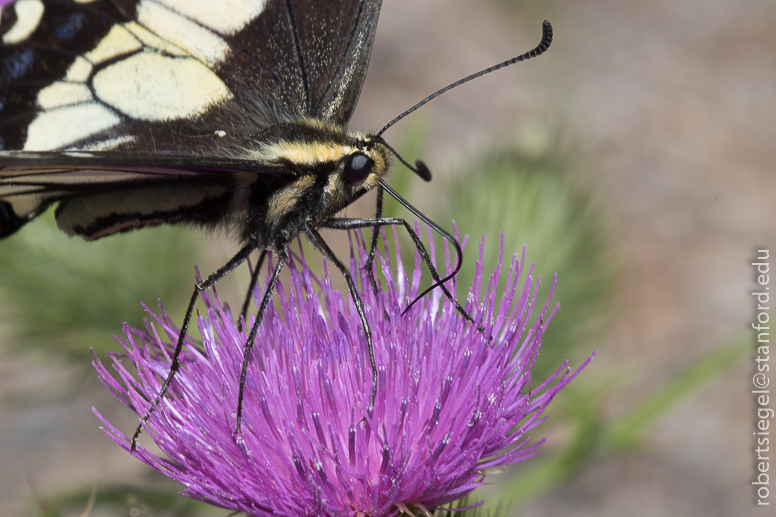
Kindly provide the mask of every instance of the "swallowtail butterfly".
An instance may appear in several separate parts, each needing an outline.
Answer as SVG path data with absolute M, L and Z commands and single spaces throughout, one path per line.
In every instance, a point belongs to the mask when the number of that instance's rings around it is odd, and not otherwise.
M 301 233 L 345 275 L 369 345 L 375 394 L 377 379 L 371 334 L 362 303 L 349 272 L 317 232 L 321 228 L 373 228 L 368 268 L 371 273 L 379 226 L 403 224 L 414 239 L 436 282 L 452 300 L 443 283 L 455 274 L 441 280 L 411 227 L 402 219 L 382 218 L 383 193 L 387 191 L 418 217 L 430 224 L 456 247 L 460 267 L 460 248 L 451 236 L 410 205 L 384 182 L 392 154 L 427 181 L 431 175 L 421 161 L 412 168 L 380 136 L 387 128 L 438 94 L 485 73 L 540 54 L 551 44 L 552 28 L 545 20 L 542 41 L 534 50 L 451 84 L 406 111 L 374 135 L 347 129 L 364 81 L 381 5 L 381 0 L 22 0 L 1 9 L 0 29 L 0 238 L 9 236 L 53 204 L 59 229 L 89 240 L 153 225 L 180 223 L 228 230 L 242 245 L 230 261 L 195 286 L 168 376 L 158 399 L 147 409 L 146 420 L 164 395 L 179 367 L 179 356 L 198 295 L 258 251 L 278 257 L 244 351 L 249 354 L 281 269 L 288 258 L 287 245 Z M 376 216 L 371 219 L 336 218 L 336 214 L 371 189 L 377 190 Z M 236 420 L 239 433 L 242 405 L 242 384 Z M 241 384 L 245 380 L 247 361 L 243 362 Z

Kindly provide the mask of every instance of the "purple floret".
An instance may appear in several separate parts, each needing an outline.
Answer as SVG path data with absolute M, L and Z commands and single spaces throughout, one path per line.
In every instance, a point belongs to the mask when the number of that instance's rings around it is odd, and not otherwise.
M 277 308 L 270 305 L 260 328 L 248 369 L 241 436 L 235 436 L 237 399 L 246 332 L 239 330 L 231 313 L 222 306 L 215 293 L 202 293 L 207 310 L 198 320 L 203 342 L 187 344 L 181 368 L 168 394 L 144 428 L 167 457 L 159 457 L 140 446 L 134 454 L 151 467 L 185 485 L 184 494 L 218 506 L 255 515 L 320 516 L 394 516 L 407 509 L 425 512 L 462 498 L 483 483 L 485 469 L 504 466 L 537 454 L 541 440 L 531 443 L 526 433 L 543 421 L 542 412 L 553 398 L 593 357 L 572 373 L 565 363 L 542 384 L 531 383 L 531 368 L 538 353 L 542 334 L 555 312 L 548 300 L 532 323 L 528 322 L 537 297 L 538 280 L 531 279 L 532 265 L 523 281 L 524 258 L 512 257 L 501 302 L 495 301 L 503 260 L 489 277 L 484 296 L 478 286 L 470 292 L 464 309 L 486 329 L 484 334 L 460 315 L 438 288 L 401 317 L 401 312 L 420 290 L 421 266 L 417 255 L 411 278 L 406 277 L 395 236 L 393 264 L 387 249 L 378 257 L 383 273 L 383 289 L 376 298 L 359 266 L 367 260 L 364 249 L 359 246 L 350 268 L 366 287 L 360 291 L 374 339 L 378 378 L 375 407 L 371 409 L 372 381 L 368 350 L 360 321 L 348 292 L 334 290 L 327 272 L 321 279 L 313 275 L 301 257 L 291 261 L 288 285 L 278 285 Z M 162 386 L 179 330 L 162 311 L 143 331 L 124 328 L 123 354 L 113 356 L 115 379 L 98 359 L 94 362 L 102 381 L 122 402 L 143 416 Z M 130 440 L 95 411 L 109 436 L 129 452 Z M 481 285 L 483 240 L 474 285 Z M 132 372 L 125 369 L 125 358 L 133 365 Z

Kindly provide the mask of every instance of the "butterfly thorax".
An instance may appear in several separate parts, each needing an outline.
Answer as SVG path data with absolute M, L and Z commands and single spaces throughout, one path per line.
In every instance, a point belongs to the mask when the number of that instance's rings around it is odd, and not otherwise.
M 263 174 L 250 184 L 248 191 L 252 201 L 244 206 L 259 207 L 256 211 L 247 214 L 244 238 L 270 248 L 283 244 L 296 237 L 306 224 L 317 228 L 366 192 L 376 186 L 389 169 L 390 161 L 387 147 L 365 134 L 313 119 L 302 119 L 298 122 L 286 123 L 267 128 L 255 136 L 255 148 L 249 150 L 248 156 L 256 161 L 269 173 L 265 176 L 278 178 L 274 185 L 268 186 Z

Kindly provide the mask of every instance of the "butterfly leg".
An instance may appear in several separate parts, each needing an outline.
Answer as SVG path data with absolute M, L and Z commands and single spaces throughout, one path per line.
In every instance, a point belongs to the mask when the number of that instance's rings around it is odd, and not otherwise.
M 195 304 L 201 292 L 210 287 L 233 270 L 244 261 L 256 247 L 252 242 L 244 247 L 230 260 L 223 266 L 203 280 L 195 284 L 195 288 L 189 303 L 174 351 L 169 372 L 158 395 L 141 420 L 132 438 L 130 452 L 134 452 L 137 446 L 137 442 L 144 426 L 152 415 L 160 405 L 180 367 L 180 358 Z
M 330 261 L 336 266 L 347 281 L 350 293 L 357 310 L 367 342 L 370 362 L 372 370 L 373 386 L 371 401 L 371 407 L 374 408 L 377 389 L 377 370 L 374 352 L 372 334 L 365 313 L 363 302 L 360 297 L 357 290 L 356 285 L 349 270 L 336 256 L 323 239 L 316 229 L 308 225 L 303 231 L 313 245 L 326 259 Z
M 381 228 L 377 224 L 372 227 L 372 238 L 366 263 L 364 267 L 368 274 L 368 277 L 372 286 L 374 294 L 377 295 L 378 291 L 377 283 L 373 269 L 374 260 Z M 376 199 L 376 209 L 375 220 L 379 220 L 383 219 L 382 215 L 383 209 L 384 190 L 381 185 L 378 185 Z
M 255 268 L 252 274 L 249 286 L 244 303 L 243 304 L 241 312 L 241 318 L 239 322 L 239 329 L 242 330 L 243 324 L 247 317 L 247 314 L 251 299 L 258 280 L 259 273 L 267 254 L 267 250 L 262 250 Z
M 245 385 L 250 355 L 255 342 L 258 329 L 263 319 L 264 314 L 274 292 L 277 281 L 284 265 L 288 260 L 288 254 L 285 245 L 278 246 L 277 257 L 277 263 L 273 272 L 259 308 L 254 322 L 244 348 L 244 354 L 240 378 L 235 435 L 241 434 L 242 412 Z M 262 258 L 267 254 L 262 253 Z
M 369 227 L 375 228 L 383 226 L 403 225 L 413 240 L 416 248 L 429 270 L 433 279 L 439 286 L 450 301 L 455 304 L 457 311 L 461 314 L 464 319 L 473 324 L 477 324 L 445 286 L 431 260 L 430 256 L 415 230 L 402 218 L 381 218 L 371 219 L 349 218 L 331 218 L 323 226 L 327 228 L 346 230 Z M 484 333 L 486 329 L 481 325 L 477 325 L 478 331 Z M 403 315 L 415 303 L 414 301 L 404 310 Z M 419 296 L 425 295 L 425 292 Z

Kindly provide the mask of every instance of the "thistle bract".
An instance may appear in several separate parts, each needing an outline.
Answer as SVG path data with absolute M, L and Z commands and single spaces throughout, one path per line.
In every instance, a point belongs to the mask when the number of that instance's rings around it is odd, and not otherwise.
M 248 367 L 241 436 L 235 436 L 237 397 L 246 335 L 214 293 L 203 293 L 206 310 L 198 319 L 203 342 L 187 344 L 181 369 L 169 393 L 147 423 L 146 431 L 167 457 L 158 457 L 141 446 L 135 453 L 145 464 L 185 485 L 184 495 L 252 515 L 379 516 L 432 510 L 467 495 L 483 483 L 487 469 L 504 466 L 535 455 L 542 440 L 531 443 L 527 434 L 543 420 L 541 414 L 555 394 L 575 376 L 564 363 L 549 380 L 531 382 L 531 367 L 538 353 L 542 334 L 553 314 L 548 300 L 529 323 L 539 283 L 515 256 L 503 273 L 501 259 L 481 295 L 482 242 L 474 286 L 464 307 L 478 324 L 465 321 L 438 288 L 403 315 L 401 311 L 418 293 L 422 271 L 419 254 L 409 279 L 402 266 L 396 236 L 393 255 L 386 249 L 377 259 L 382 272 L 382 289 L 376 296 L 359 266 L 367 256 L 360 245 L 350 262 L 354 277 L 361 277 L 363 299 L 373 336 L 379 378 L 375 406 L 371 407 L 372 384 L 368 350 L 360 320 L 348 293 L 334 290 L 327 272 L 321 279 L 313 275 L 301 257 L 290 261 L 290 280 L 278 286 L 276 307 L 267 308 Z M 102 381 L 124 404 L 143 415 L 158 393 L 170 366 L 170 357 L 180 329 L 161 312 L 142 331 L 125 328 L 121 342 L 125 353 L 113 357 L 117 379 L 98 361 L 94 361 Z M 129 439 L 98 415 L 108 436 L 129 451 Z M 505 282 L 504 294 L 498 302 L 495 295 L 500 278 Z M 122 358 L 128 358 L 134 368 L 131 374 Z

